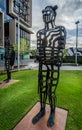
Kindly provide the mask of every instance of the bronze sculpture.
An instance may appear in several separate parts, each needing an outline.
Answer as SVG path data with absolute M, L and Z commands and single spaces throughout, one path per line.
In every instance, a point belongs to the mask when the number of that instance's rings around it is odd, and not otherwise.
M 11 79 L 11 71 L 12 67 L 14 64 L 15 58 L 15 54 L 14 47 L 11 45 L 10 44 L 9 39 L 6 39 L 5 44 L 5 58 L 4 56 L 5 60 L 5 66 L 7 74 L 7 79 L 6 79 L 3 81 L 9 82 Z
M 46 8 L 42 11 L 44 24 L 45 24 L 45 28 L 37 32 L 37 42 L 38 58 L 39 64 L 38 81 L 38 85 L 40 96 L 40 105 L 41 105 L 39 113 L 34 117 L 32 121 L 34 125 L 37 121 L 41 120 L 39 119 L 45 115 L 45 113 L 46 99 L 48 98 L 50 106 L 50 115 L 48 120 L 47 125 L 51 127 L 52 126 L 54 125 L 55 121 L 55 115 L 56 97 L 56 89 L 58 84 L 60 68 L 62 60 L 64 48 L 65 48 L 66 40 L 66 31 L 64 27 L 62 26 L 57 26 L 55 25 L 56 11 L 58 7 L 56 4 L 54 7 L 50 6 L 44 7 Z

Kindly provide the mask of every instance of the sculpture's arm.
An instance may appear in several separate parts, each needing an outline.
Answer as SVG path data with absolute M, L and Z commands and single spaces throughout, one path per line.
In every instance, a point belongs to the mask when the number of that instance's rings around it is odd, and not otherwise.
M 58 40 L 59 47 L 60 49 L 64 49 L 65 48 L 66 40 L 66 31 L 64 27 L 62 25 L 61 30 L 61 34 Z

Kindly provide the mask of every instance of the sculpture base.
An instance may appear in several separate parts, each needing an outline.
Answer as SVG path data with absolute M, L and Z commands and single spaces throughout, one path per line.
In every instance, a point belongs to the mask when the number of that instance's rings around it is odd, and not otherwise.
M 49 117 L 50 111 L 50 106 L 48 105 L 46 105 L 46 111 L 45 116 L 42 117 L 36 124 L 32 124 L 32 120 L 35 115 L 39 112 L 40 108 L 40 103 L 39 102 L 35 104 L 35 105 L 28 113 L 17 125 L 13 130 L 65 130 L 67 116 L 68 112 L 65 110 L 60 108 L 56 108 L 55 119 L 55 125 L 51 126 L 53 127 L 48 127 L 47 125 L 47 121 Z
M 0 88 L 2 88 L 12 84 L 18 82 L 20 80 L 15 80 L 11 79 L 9 82 L 5 81 L 1 81 L 0 84 Z

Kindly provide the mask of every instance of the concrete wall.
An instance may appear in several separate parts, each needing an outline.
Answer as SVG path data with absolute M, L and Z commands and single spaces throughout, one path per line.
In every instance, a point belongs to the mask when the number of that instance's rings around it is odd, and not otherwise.
M 15 21 L 11 21 L 10 23 L 9 21 L 9 35 L 10 43 L 13 44 L 16 42 L 16 22 Z

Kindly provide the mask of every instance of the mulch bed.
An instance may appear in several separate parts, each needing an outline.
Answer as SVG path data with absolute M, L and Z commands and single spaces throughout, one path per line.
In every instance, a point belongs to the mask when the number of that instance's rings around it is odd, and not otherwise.
M 50 111 L 50 106 L 46 104 L 46 112 L 45 116 L 42 117 L 36 124 L 32 124 L 32 120 L 35 115 L 39 112 L 40 108 L 40 103 L 39 102 L 35 104 L 35 105 L 27 114 L 15 127 L 13 130 L 65 130 L 67 117 L 68 111 L 60 108 L 56 108 L 55 119 L 55 125 L 54 125 L 51 127 L 47 127 L 47 121 L 49 117 Z
M 14 83 L 19 82 L 19 80 L 17 80 L 11 79 L 9 82 L 3 81 L 0 82 L 0 88 L 2 88 L 10 85 Z

